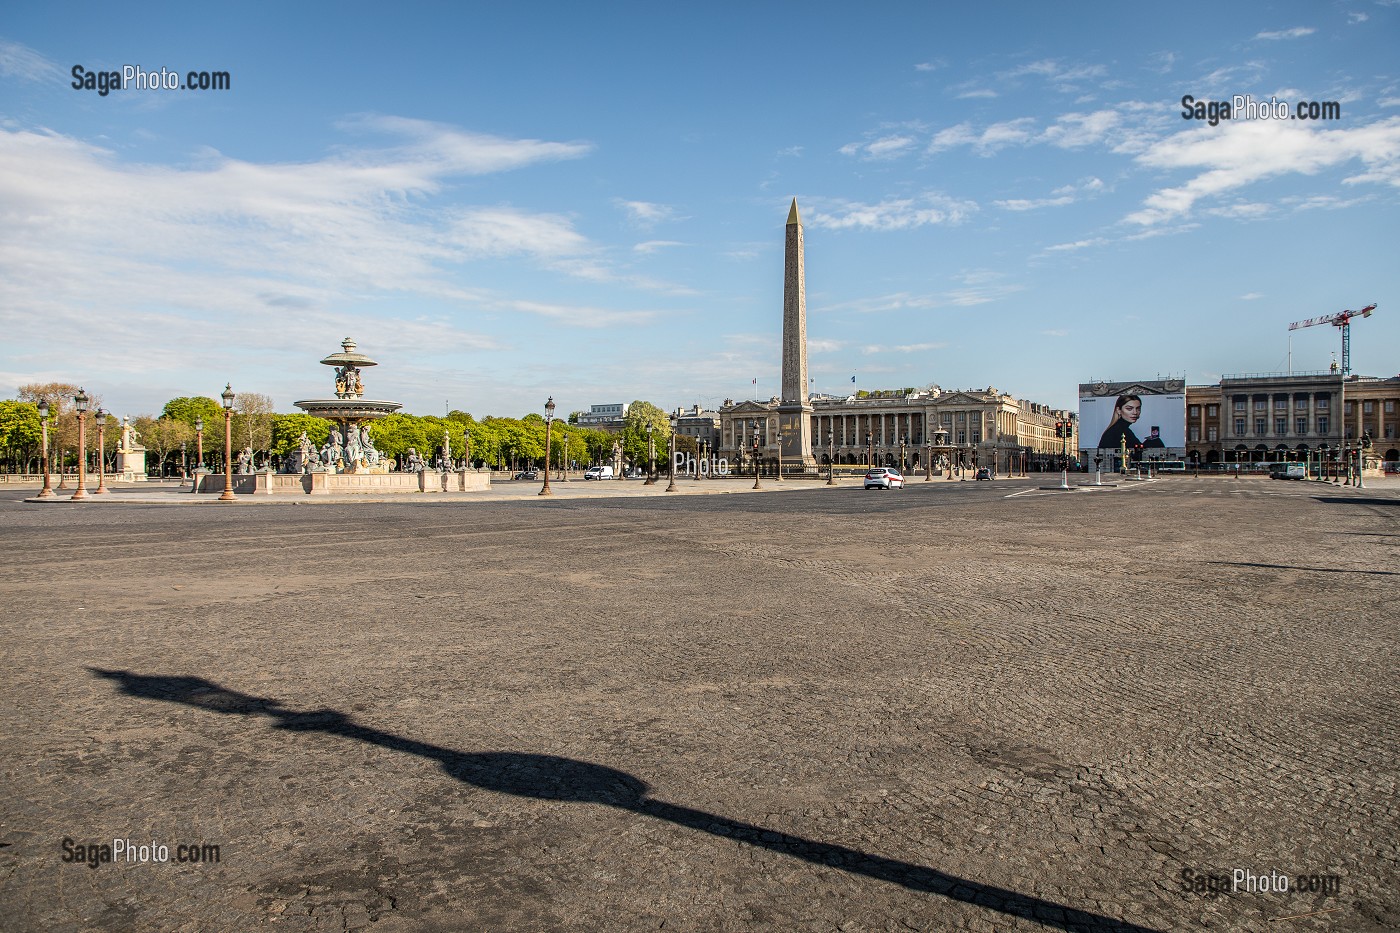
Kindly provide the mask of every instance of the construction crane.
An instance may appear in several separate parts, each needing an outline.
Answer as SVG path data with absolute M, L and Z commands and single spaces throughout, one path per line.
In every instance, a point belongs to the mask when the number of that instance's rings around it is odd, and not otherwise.
M 1341 329 L 1342 339 L 1342 373 L 1343 377 L 1351 373 L 1350 351 L 1350 327 L 1352 319 L 1358 316 L 1364 318 L 1369 317 L 1378 305 L 1373 303 L 1357 311 L 1346 310 L 1335 314 L 1321 316 L 1289 324 L 1289 331 L 1324 324 L 1331 324 Z

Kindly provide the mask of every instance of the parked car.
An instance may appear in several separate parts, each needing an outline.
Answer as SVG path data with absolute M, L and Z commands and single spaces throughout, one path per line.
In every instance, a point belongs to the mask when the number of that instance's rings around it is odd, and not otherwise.
M 903 488 L 905 480 L 899 471 L 892 468 L 872 468 L 865 473 L 864 484 L 864 489 L 879 488 L 885 489 L 896 488 Z
M 990 481 L 992 478 L 990 468 L 983 468 L 977 469 L 975 480 L 979 481 L 984 480 Z
M 584 473 L 584 480 L 606 480 L 614 478 L 613 468 L 608 464 L 603 466 L 597 466 L 588 468 Z
M 538 475 L 536 470 L 531 469 L 518 472 L 513 476 L 513 479 L 520 480 L 536 480 Z

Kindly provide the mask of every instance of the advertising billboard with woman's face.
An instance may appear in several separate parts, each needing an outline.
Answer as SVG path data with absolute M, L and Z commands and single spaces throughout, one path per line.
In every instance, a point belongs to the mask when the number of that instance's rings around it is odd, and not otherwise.
M 1130 451 L 1141 445 L 1144 451 L 1185 447 L 1185 402 L 1184 389 L 1174 392 L 1153 392 L 1139 383 L 1121 386 L 1121 392 L 1100 383 L 1087 395 L 1081 387 L 1079 436 L 1081 449 L 1117 450 L 1124 442 Z

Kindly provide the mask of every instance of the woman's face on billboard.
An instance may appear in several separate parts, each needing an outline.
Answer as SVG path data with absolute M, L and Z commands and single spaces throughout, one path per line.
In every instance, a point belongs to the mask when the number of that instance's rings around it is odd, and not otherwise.
M 1123 404 L 1119 410 L 1121 417 L 1130 424 L 1134 423 L 1140 418 L 1142 406 L 1141 401 L 1136 399 L 1130 399 Z

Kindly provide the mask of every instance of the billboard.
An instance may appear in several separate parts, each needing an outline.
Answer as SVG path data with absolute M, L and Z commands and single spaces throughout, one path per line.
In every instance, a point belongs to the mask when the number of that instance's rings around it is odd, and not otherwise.
M 1184 450 L 1186 418 L 1184 380 L 1157 380 L 1149 381 L 1081 384 L 1079 403 L 1079 445 L 1082 450 L 1118 450 L 1123 441 L 1131 452 L 1141 444 L 1144 456 L 1152 456 L 1151 450 Z

